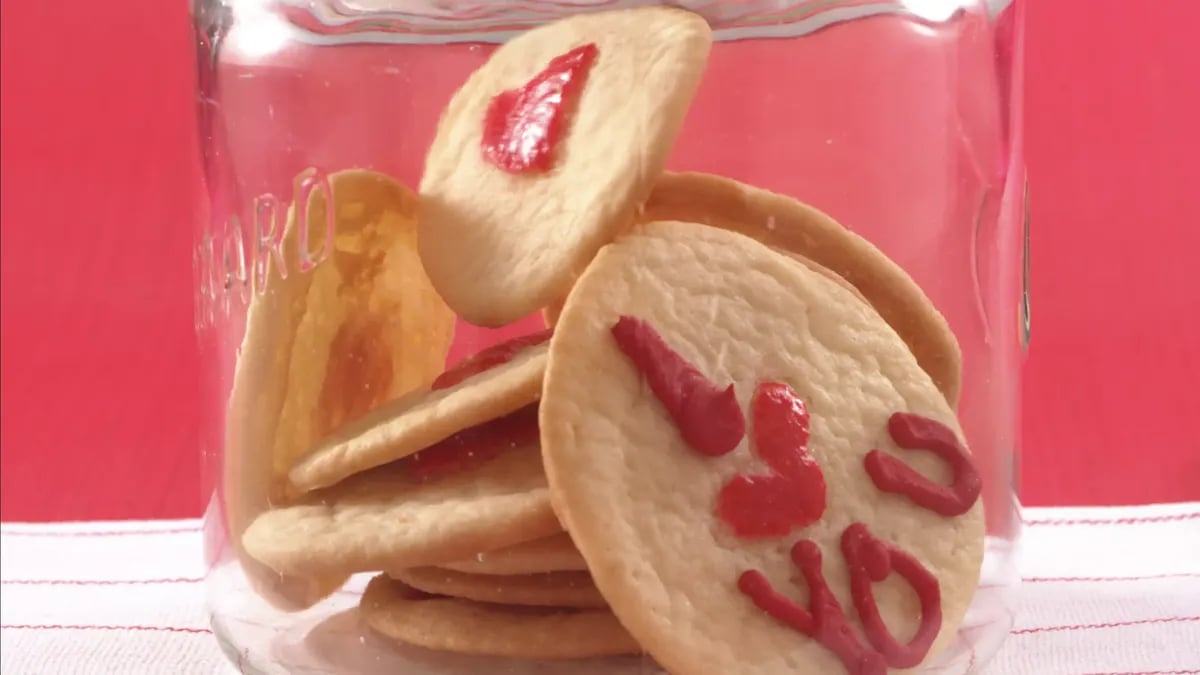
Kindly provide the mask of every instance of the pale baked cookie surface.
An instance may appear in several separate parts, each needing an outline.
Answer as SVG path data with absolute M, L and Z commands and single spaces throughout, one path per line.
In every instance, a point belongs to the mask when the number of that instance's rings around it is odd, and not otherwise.
M 596 588 L 587 572 L 569 571 L 503 576 L 470 574 L 437 567 L 422 567 L 388 571 L 389 576 L 423 592 L 488 603 L 512 605 L 570 608 L 605 608 L 607 604 Z
M 910 497 L 880 490 L 865 468 L 872 449 L 896 458 L 941 486 L 952 482 L 950 464 L 930 452 L 900 449 L 891 424 L 895 413 L 915 413 L 961 446 L 961 431 L 945 398 L 896 332 L 873 310 L 838 283 L 740 234 L 696 224 L 651 222 L 603 249 L 571 292 L 552 340 L 540 415 L 543 450 L 553 503 L 615 614 L 651 655 L 670 671 L 695 675 L 761 675 L 845 672 L 842 660 L 818 640 L 763 609 L 740 584 L 768 589 L 805 610 L 811 590 L 799 568 L 811 562 L 814 547 L 824 560 L 816 567 L 862 645 L 866 645 L 844 547 L 855 549 L 858 570 L 880 571 L 881 542 L 895 549 L 890 576 L 869 586 L 884 622 L 903 643 L 918 629 L 923 611 L 918 595 L 897 570 L 920 577 L 904 556 L 935 577 L 941 620 L 919 657 L 930 658 L 946 644 L 964 615 L 978 581 L 983 551 L 983 518 L 977 490 L 958 515 L 945 515 L 916 505 Z M 676 363 L 670 380 L 685 392 L 733 389 L 734 404 L 720 396 L 693 396 L 687 405 L 711 433 L 687 435 L 648 377 L 615 337 L 624 316 L 650 327 L 695 373 Z M 785 423 L 758 418 L 760 385 L 771 383 L 796 396 L 765 400 L 767 409 L 784 400 Z M 745 436 L 730 435 L 729 411 L 742 411 Z
M 427 158 L 421 185 L 419 245 L 423 264 L 439 293 L 466 321 L 489 326 L 504 325 L 533 312 L 562 295 L 596 251 L 626 227 L 664 166 L 706 65 L 711 39 L 710 29 L 700 16 L 676 9 L 650 7 L 580 15 L 532 30 L 501 46 L 453 97 L 443 115 Z M 585 58 L 562 94 L 547 106 L 565 106 L 546 167 L 523 170 L 504 168 L 485 154 L 485 127 L 498 97 L 512 95 L 571 57 Z M 536 144 L 526 127 L 515 147 L 520 150 Z M 515 125 L 525 122 L 517 112 L 511 120 Z
M 910 348 L 915 357 L 954 406 L 957 402 L 961 387 L 962 356 L 958 343 L 947 322 L 925 293 L 905 271 L 867 240 L 852 232 L 822 212 L 795 199 L 723 177 L 700 173 L 664 173 L 658 180 L 640 216 L 643 222 L 673 220 L 700 223 L 735 231 L 779 249 L 799 254 L 839 275 L 856 288 L 873 305 Z
M 367 624 L 380 634 L 402 642 L 431 649 L 487 656 L 533 659 L 572 659 L 641 653 L 640 648 L 608 609 L 570 610 L 547 608 L 512 607 L 425 595 L 381 574 L 370 582 L 361 600 L 360 611 Z
M 441 565 L 448 569 L 473 574 L 502 576 L 532 574 L 555 571 L 587 571 L 587 564 L 567 533 L 555 535 L 488 552 L 479 552 L 474 557 Z
M 403 462 L 360 473 L 326 490 L 316 491 L 297 504 L 264 512 L 247 528 L 242 541 L 249 554 L 279 573 L 312 576 L 342 574 L 438 564 L 465 558 L 477 552 L 503 548 L 563 531 L 550 506 L 546 481 L 537 445 L 509 450 L 494 459 L 427 483 L 413 480 Z

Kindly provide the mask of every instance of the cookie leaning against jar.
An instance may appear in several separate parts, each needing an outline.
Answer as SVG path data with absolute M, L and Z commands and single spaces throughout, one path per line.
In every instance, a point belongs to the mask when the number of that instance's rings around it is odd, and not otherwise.
M 465 320 L 484 326 L 505 325 L 541 309 L 566 291 L 599 248 L 627 228 L 665 164 L 704 71 L 712 39 L 709 27 L 700 15 L 665 7 L 644 7 L 580 15 L 535 28 L 500 46 L 454 95 L 443 114 L 427 156 L 420 186 L 419 254 L 440 296 Z
M 668 671 L 689 675 L 768 675 L 813 672 L 873 675 L 926 663 L 950 641 L 965 614 L 980 576 L 984 537 L 980 481 L 947 400 L 891 325 L 841 285 L 742 234 L 691 223 L 662 222 L 645 224 L 602 250 L 571 292 L 553 336 L 540 414 L 542 449 L 554 507 L 587 562 L 596 585 L 631 635 Z
M 344 578 L 281 575 L 246 555 L 241 538 L 251 521 L 272 504 L 285 503 L 291 496 L 285 470 L 317 440 L 347 420 L 365 413 L 387 400 L 429 383 L 442 370 L 453 336 L 454 316 L 426 279 L 416 253 L 416 195 L 386 175 L 366 170 L 347 170 L 332 174 L 325 185 L 308 175 L 298 179 L 296 193 L 308 199 L 289 208 L 286 224 L 260 234 L 277 252 L 252 271 L 254 285 L 226 418 L 224 482 L 227 518 L 234 551 L 253 589 L 280 608 L 301 610 L 341 586 Z M 314 250 L 329 256 L 310 271 L 281 269 L 281 260 L 308 260 Z M 299 241 L 305 231 L 310 241 Z

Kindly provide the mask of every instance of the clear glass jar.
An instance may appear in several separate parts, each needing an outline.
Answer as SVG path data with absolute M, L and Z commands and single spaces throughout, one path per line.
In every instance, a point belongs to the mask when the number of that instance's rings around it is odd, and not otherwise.
M 1016 488 L 1020 364 L 1027 335 L 1025 185 L 1020 122 L 1021 2 L 973 0 L 677 2 L 437 2 L 418 0 L 192 0 L 198 63 L 200 139 L 208 199 L 196 239 L 197 331 L 207 379 L 203 448 L 207 490 L 206 544 L 211 621 L 222 647 L 242 673 L 659 673 L 653 657 L 680 652 L 671 633 L 655 633 L 628 598 L 612 607 L 648 655 L 602 656 L 602 628 L 588 628 L 590 648 L 546 628 L 557 653 L 532 636 L 522 651 L 462 614 L 413 614 L 401 632 L 417 647 L 385 635 L 357 609 L 368 580 L 387 569 L 369 549 L 391 531 L 396 513 L 371 514 L 339 506 L 337 490 L 303 494 L 308 487 L 356 480 L 357 469 L 411 471 L 379 453 L 379 420 L 363 416 L 407 396 L 421 398 L 442 369 L 499 342 L 544 330 L 560 307 L 545 301 L 515 319 L 492 306 L 519 307 L 467 275 L 435 268 L 416 239 L 428 195 L 417 196 L 441 115 L 454 94 L 506 42 L 532 28 L 577 15 L 659 3 L 686 8 L 706 18 L 713 40 L 693 99 L 682 76 L 639 91 L 639 78 L 596 75 L 579 86 L 609 88 L 608 96 L 687 106 L 682 129 L 650 125 L 647 139 L 601 126 L 591 144 L 663 144 L 668 172 L 703 172 L 724 178 L 660 176 L 656 164 L 630 193 L 613 197 L 664 219 L 706 222 L 712 210 L 728 207 L 759 241 L 815 262 L 845 278 L 836 282 L 884 316 L 926 372 L 951 398 L 960 372 L 956 414 L 981 481 L 981 572 L 960 625 L 945 631 L 920 673 L 976 673 L 998 648 L 1012 624 L 1010 595 L 1019 578 L 1014 560 L 1020 525 Z M 607 549 L 633 545 L 620 527 L 599 543 L 578 514 L 563 514 L 580 550 L 513 563 L 523 571 L 593 568 L 599 591 L 611 601 L 631 588 L 595 563 L 612 564 Z M 510 614 L 513 628 L 542 611 L 514 606 L 555 603 L 452 586 L 424 591 L 473 598 L 473 608 Z M 368 446 L 369 460 L 297 486 L 294 468 L 321 449 L 353 453 L 354 441 Z M 808 204 L 841 225 L 873 244 L 864 249 L 807 232 L 772 238 L 806 217 L 792 199 Z M 691 590 L 738 581 L 715 578 L 703 551 L 682 551 L 698 559 L 690 578 L 659 568 L 659 582 L 683 595 L 667 614 L 692 601 Z M 901 327 L 931 306 L 944 316 L 961 352 L 961 365 L 923 328 Z M 483 537 L 455 578 L 514 580 L 486 564 L 500 539 Z M 906 271 L 924 306 L 905 305 L 866 268 Z M 427 445 L 485 418 L 453 411 L 422 438 Z M 753 634 L 705 633 L 703 621 L 677 631 L 709 644 L 753 644 Z M 461 256 L 464 270 L 494 254 L 469 237 L 440 246 Z M 481 300 L 468 311 L 479 326 L 461 317 L 462 296 L 442 298 L 435 288 L 464 282 Z M 851 488 L 829 473 L 830 517 L 842 492 L 874 491 L 864 472 Z M 551 371 L 569 360 L 564 327 L 550 340 Z M 857 631 L 859 613 L 834 574 L 829 585 Z M 582 324 L 589 308 L 572 294 L 560 326 Z M 244 546 L 247 528 L 267 512 L 284 514 L 254 534 L 269 541 Z M 603 241 L 582 246 L 582 256 L 626 232 L 605 223 Z M 447 471 L 460 477 L 501 459 L 476 460 Z M 821 437 L 821 404 L 810 400 L 815 444 Z M 571 496 L 550 499 L 555 510 L 584 508 Z M 782 595 L 804 598 L 798 572 Z M 407 559 L 427 566 L 455 563 L 432 555 Z M 528 524 L 526 539 L 563 528 Z M 514 196 L 493 194 L 481 183 L 481 195 L 506 206 Z M 541 438 L 554 409 L 548 383 Z M 610 363 L 596 373 L 595 389 L 603 393 Z M 714 515 L 685 512 L 701 528 Z M 501 237 L 534 236 L 524 224 Z M 575 93 L 566 86 L 556 92 L 569 106 Z M 628 58 L 624 75 L 646 74 Z M 801 527 L 777 539 L 796 541 L 806 530 Z M 584 271 L 581 287 L 604 277 Z M 581 170 L 568 155 L 561 171 Z M 840 556 L 826 548 L 827 570 Z M 489 166 L 474 155 L 463 166 Z M 797 645 L 813 639 L 792 631 Z

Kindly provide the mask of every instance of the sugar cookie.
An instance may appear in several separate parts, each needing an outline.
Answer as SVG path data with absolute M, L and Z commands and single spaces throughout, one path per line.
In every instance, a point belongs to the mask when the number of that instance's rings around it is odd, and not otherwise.
M 427 157 L 421 185 L 420 254 L 425 267 L 441 295 L 466 321 L 488 326 L 505 325 L 540 309 L 564 293 L 600 247 L 628 226 L 665 163 L 707 63 L 712 34 L 704 18 L 686 11 L 658 6 L 579 15 L 536 28 L 505 43 L 456 93 L 445 110 Z
M 535 574 L 502 576 L 470 574 L 437 567 L 422 567 L 388 571 L 389 576 L 422 592 L 494 604 L 571 608 L 605 608 L 607 604 L 596 588 L 587 572 L 548 572 Z
M 608 609 L 571 610 L 494 605 L 422 594 L 381 574 L 370 582 L 361 600 L 360 610 L 367 624 L 380 634 L 406 643 L 431 649 L 487 656 L 530 659 L 575 659 L 641 653 L 640 648 Z
M 872 244 L 813 207 L 789 197 L 718 176 L 700 173 L 664 173 L 659 179 L 644 208 L 641 221 L 670 220 L 701 223 L 739 232 L 775 248 L 798 254 L 836 273 L 862 293 L 901 337 L 950 402 L 956 405 L 961 387 L 962 358 L 958 343 L 946 321 L 924 292 L 907 273 Z
M 540 416 L 543 450 L 554 505 L 614 612 L 649 653 L 669 671 L 697 675 L 781 675 L 799 672 L 843 672 L 843 662 L 858 663 L 862 674 L 915 666 L 936 654 L 955 633 L 979 580 L 984 535 L 979 481 L 948 402 L 892 327 L 839 284 L 740 234 L 695 224 L 651 222 L 603 249 L 570 294 L 552 340 Z M 913 644 L 896 644 L 887 628 L 899 635 Z
M 479 552 L 474 557 L 441 565 L 448 569 L 473 574 L 496 575 L 517 575 L 556 571 L 586 571 L 588 566 L 566 532 L 552 536 L 518 544 L 514 546 L 489 552 Z

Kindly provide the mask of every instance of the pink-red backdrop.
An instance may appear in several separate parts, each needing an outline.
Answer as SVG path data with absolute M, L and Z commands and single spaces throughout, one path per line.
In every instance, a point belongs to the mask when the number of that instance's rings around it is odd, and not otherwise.
M 190 37 L 184 0 L 132 0 L 122 3 L 14 1 L 0 9 L 0 115 L 3 187 L 0 272 L 2 349 L 0 515 L 5 521 L 195 516 L 200 509 L 196 403 L 198 374 L 192 331 L 191 222 L 199 174 L 195 157 Z M 1034 0 L 1028 6 L 1026 123 L 1027 153 L 1033 187 L 1033 347 L 1027 364 L 1021 477 L 1023 501 L 1032 504 L 1100 504 L 1200 499 L 1200 280 L 1200 220 L 1198 147 L 1200 53 L 1188 28 L 1200 22 L 1200 3 L 1109 0 Z

